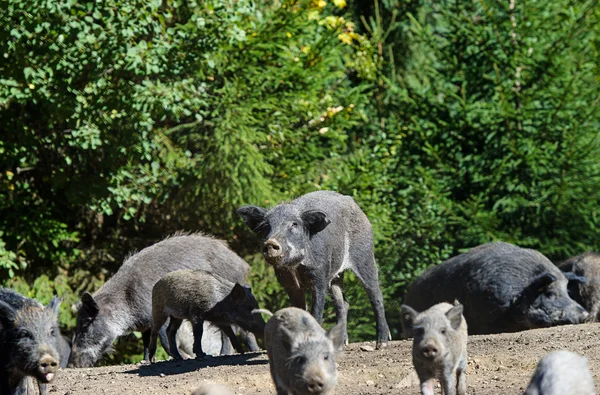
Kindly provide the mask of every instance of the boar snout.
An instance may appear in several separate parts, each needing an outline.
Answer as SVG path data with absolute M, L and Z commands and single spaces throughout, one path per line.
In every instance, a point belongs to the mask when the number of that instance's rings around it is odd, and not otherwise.
M 589 316 L 589 314 L 581 305 L 577 305 L 570 308 L 561 311 L 560 320 L 560 324 L 578 324 L 586 322 Z
M 280 244 L 277 240 L 273 239 L 269 239 L 264 243 L 263 250 L 263 254 L 270 258 L 277 258 L 281 256 L 282 256 L 283 252 L 282 248 Z
M 437 356 L 439 351 L 437 346 L 433 343 L 428 343 L 424 345 L 423 345 L 420 349 L 423 356 L 428 359 L 433 359 Z
M 38 369 L 44 379 L 41 381 L 49 382 L 53 379 L 55 374 L 58 369 L 58 362 L 55 358 L 48 354 L 46 354 L 40 359 Z

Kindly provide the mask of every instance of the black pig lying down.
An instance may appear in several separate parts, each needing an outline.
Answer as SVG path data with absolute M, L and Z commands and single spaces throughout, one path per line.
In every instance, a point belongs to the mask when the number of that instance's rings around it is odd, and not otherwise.
M 575 324 L 583 322 L 588 315 L 586 310 L 568 296 L 567 287 L 568 280 L 562 272 L 542 254 L 535 250 L 522 248 L 505 242 L 493 242 L 476 247 L 467 252 L 447 260 L 427 270 L 411 284 L 404 302 L 420 312 L 440 302 L 452 302 L 457 300 L 464 305 L 464 316 L 468 324 L 469 334 L 485 334 L 517 331 L 563 324 Z M 409 334 L 405 330 L 404 337 Z
M 311 314 L 321 325 L 327 291 L 330 290 L 335 305 L 337 321 L 346 323 L 348 306 L 343 296 L 343 278 L 345 270 L 352 270 L 362 283 L 375 313 L 377 333 L 377 349 L 387 345 L 390 335 L 385 316 L 382 294 L 379 285 L 374 253 L 372 228 L 368 218 L 352 198 L 332 191 L 316 191 L 302 196 L 288 203 L 282 203 L 268 210 L 255 206 L 244 206 L 236 210 L 249 228 L 264 238 L 263 253 L 267 262 L 274 267 L 276 276 L 287 292 L 294 307 L 306 309 L 305 291 L 310 290 L 312 294 L 312 305 Z

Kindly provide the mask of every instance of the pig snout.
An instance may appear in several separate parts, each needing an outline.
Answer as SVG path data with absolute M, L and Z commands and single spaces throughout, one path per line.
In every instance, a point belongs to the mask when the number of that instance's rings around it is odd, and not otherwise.
M 577 324 L 585 322 L 589 318 L 589 314 L 581 305 L 577 305 L 572 308 L 568 310 L 564 310 L 562 313 L 562 321 L 567 324 Z
M 307 385 L 307 389 L 309 393 L 320 393 L 323 391 L 325 384 L 323 378 L 320 376 L 315 376 L 308 380 Z
M 420 351 L 424 358 L 429 359 L 435 359 L 439 352 L 438 347 L 433 342 L 429 342 L 420 347 Z
M 269 239 L 264 243 L 263 250 L 263 254 L 265 255 L 269 258 L 278 258 L 282 256 L 283 252 L 282 246 L 281 245 L 277 240 L 273 239 Z
M 53 379 L 55 374 L 58 369 L 59 364 L 57 359 L 46 353 L 39 361 L 38 369 L 42 376 L 45 382 L 49 382 Z

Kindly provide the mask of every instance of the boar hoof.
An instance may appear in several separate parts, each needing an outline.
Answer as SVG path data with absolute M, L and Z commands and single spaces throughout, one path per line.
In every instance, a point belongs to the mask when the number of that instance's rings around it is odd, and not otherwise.
M 385 342 L 377 342 L 376 347 L 377 350 L 380 350 L 388 347 L 388 343 L 387 341 Z

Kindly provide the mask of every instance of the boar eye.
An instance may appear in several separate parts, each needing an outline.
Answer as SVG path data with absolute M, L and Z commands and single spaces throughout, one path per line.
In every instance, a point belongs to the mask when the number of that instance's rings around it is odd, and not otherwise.
M 442 335 L 443 333 L 445 335 L 447 331 L 446 328 L 442 328 L 440 331 Z
M 50 330 L 50 335 L 54 337 L 56 336 L 56 331 L 54 328 Z
M 556 292 L 551 291 L 552 292 L 549 292 L 545 295 L 550 299 L 555 299 L 557 296 Z
M 20 339 L 28 338 L 32 338 L 32 337 L 31 333 L 27 330 L 25 329 L 23 329 L 19 331 L 17 337 Z
M 292 228 L 296 228 L 298 227 L 298 223 L 296 222 L 292 222 L 291 226 Z

